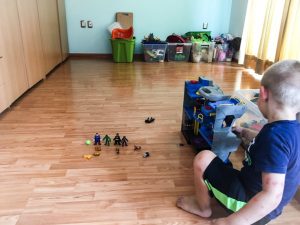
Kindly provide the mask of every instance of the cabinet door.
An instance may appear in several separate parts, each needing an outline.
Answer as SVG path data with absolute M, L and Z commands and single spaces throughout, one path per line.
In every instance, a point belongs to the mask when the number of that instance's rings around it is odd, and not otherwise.
M 67 29 L 66 17 L 65 4 L 65 0 L 57 0 L 58 8 L 59 19 L 60 31 L 61 48 L 62 54 L 62 58 L 63 62 L 68 56 L 69 52 L 68 40 Z
M 16 0 L 0 0 L 0 29 L 1 33 L 0 38 L 0 46 L 2 59 L 2 78 L 3 78 L 6 96 L 7 96 L 8 104 L 10 104 L 23 94 L 28 88 L 28 82 L 26 72 L 24 57 L 23 47 L 21 38 L 21 34 L 19 21 L 18 17 L 17 4 Z
M 5 85 L 3 77 L 4 72 L 3 67 L 2 53 L 0 51 L 0 113 L 8 107 L 7 98 L 5 89 Z
M 46 72 L 49 72 L 57 65 L 62 61 L 61 52 L 60 39 L 59 28 L 58 15 L 57 0 L 37 0 L 38 6 L 39 17 L 42 40 L 43 49 L 46 62 Z
M 1 51 L 2 48 L 0 44 L 0 86 L 4 85 L 4 77 L 3 62 L 3 55 L 2 57 L 3 53 Z
M 29 85 L 31 87 L 46 76 L 45 60 L 44 57 L 42 45 L 42 40 L 39 23 L 38 9 L 36 0 L 17 0 L 18 9 L 21 28 L 22 38 L 24 49 L 26 67 Z
M 8 105 L 5 93 L 5 87 L 4 85 L 0 85 L 0 113 L 4 111 L 8 106 Z

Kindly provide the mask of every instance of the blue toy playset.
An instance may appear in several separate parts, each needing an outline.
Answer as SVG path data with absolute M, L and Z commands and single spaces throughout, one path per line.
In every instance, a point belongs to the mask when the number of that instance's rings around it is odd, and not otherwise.
M 185 84 L 183 108 L 182 126 L 181 130 L 188 143 L 193 145 L 198 150 L 210 149 L 225 162 L 229 162 L 228 158 L 231 152 L 236 151 L 241 141 L 232 131 L 232 127 L 236 119 L 241 117 L 246 112 L 246 105 L 237 98 L 232 98 L 228 95 L 224 95 L 223 91 L 216 85 L 214 85 L 212 81 L 200 76 L 198 81 L 186 81 Z

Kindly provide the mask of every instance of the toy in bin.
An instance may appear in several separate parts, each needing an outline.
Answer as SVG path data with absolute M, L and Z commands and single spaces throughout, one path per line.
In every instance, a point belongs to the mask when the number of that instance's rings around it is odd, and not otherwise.
M 212 40 L 211 35 L 211 31 L 191 31 L 186 33 L 182 36 L 187 40 L 197 39 L 196 40 L 196 42 L 204 42 L 208 43 Z
M 132 39 L 133 37 L 133 27 L 131 27 L 127 29 L 123 29 L 117 28 L 112 30 L 112 39 Z

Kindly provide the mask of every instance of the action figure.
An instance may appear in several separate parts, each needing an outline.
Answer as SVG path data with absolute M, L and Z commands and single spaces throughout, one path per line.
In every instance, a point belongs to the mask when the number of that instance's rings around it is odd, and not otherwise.
M 113 140 L 114 140 L 114 145 L 121 145 L 121 139 L 118 132 L 117 134 L 116 132 L 116 135 Z
M 110 146 L 111 138 L 106 134 L 104 138 L 103 137 L 103 141 L 105 141 L 105 145 Z
M 122 147 L 127 146 L 128 146 L 128 140 L 125 135 L 124 137 L 123 135 L 122 141 L 121 139 L 122 143 Z
M 101 145 L 101 138 L 100 134 L 96 133 L 94 137 L 94 145 L 98 145 L 96 144 Z

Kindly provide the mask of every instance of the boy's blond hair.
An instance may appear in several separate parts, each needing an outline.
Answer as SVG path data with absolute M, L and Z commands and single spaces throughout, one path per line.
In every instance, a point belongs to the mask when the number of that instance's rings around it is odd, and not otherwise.
M 296 60 L 284 60 L 274 64 L 266 70 L 261 81 L 261 85 L 267 88 L 271 92 L 274 97 L 274 99 L 279 105 L 294 108 L 296 109 L 296 113 L 300 111 L 300 62 Z

